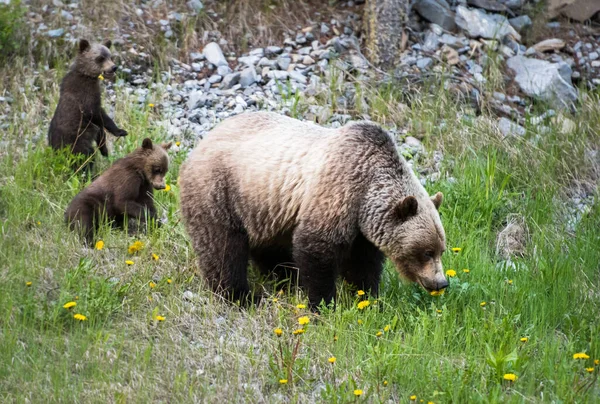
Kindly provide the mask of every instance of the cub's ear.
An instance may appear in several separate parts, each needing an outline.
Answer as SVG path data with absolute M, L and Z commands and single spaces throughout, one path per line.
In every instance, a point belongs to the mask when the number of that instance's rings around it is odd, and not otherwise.
M 145 138 L 142 143 L 142 148 L 147 149 L 153 150 L 153 144 L 150 138 Z
M 441 205 L 443 201 L 443 195 L 441 192 L 437 192 L 431 199 L 436 209 L 439 210 L 439 208 Z
M 171 148 L 172 144 L 172 142 L 167 142 L 169 143 L 165 143 L 161 144 L 161 147 L 165 150 L 169 150 Z
M 112 45 L 112 41 L 110 40 L 106 40 L 103 44 L 105 47 L 110 49 Z
M 396 206 L 395 211 L 396 216 L 402 221 L 404 221 L 413 216 L 417 213 L 418 205 L 417 199 L 413 196 L 407 196 Z
M 79 43 L 79 53 L 83 53 L 88 50 L 90 49 L 90 45 L 89 41 L 85 39 L 81 39 Z

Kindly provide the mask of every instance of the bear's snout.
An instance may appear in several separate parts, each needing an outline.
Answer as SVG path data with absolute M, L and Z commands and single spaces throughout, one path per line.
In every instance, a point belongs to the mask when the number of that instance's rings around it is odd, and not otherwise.
M 118 67 L 115 65 L 114 64 L 110 70 L 111 73 L 115 73 L 117 71 Z

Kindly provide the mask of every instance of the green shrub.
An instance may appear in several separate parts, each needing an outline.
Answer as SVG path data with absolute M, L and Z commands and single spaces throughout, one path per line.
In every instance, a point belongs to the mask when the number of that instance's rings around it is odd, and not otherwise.
M 24 28 L 26 25 L 24 22 L 25 8 L 21 4 L 21 0 L 15 0 L 8 4 L 0 4 L 0 61 L 4 61 L 22 52 L 22 46 L 20 46 L 25 40 L 28 33 Z

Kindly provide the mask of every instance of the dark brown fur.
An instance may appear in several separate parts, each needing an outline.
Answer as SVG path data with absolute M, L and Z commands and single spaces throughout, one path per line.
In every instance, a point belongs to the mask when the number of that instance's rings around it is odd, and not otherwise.
M 166 152 L 170 145 L 153 146 L 152 141 L 146 137 L 140 147 L 125 157 L 118 160 L 107 170 L 74 198 L 65 212 L 65 218 L 71 229 L 77 231 L 86 238 L 86 242 L 92 242 L 97 228 L 103 220 L 114 221 L 115 226 L 123 226 L 125 217 L 137 219 L 142 222 L 149 218 L 156 218 L 156 211 L 153 199 L 153 189 L 165 189 L 164 177 L 168 169 L 168 158 Z
M 62 81 L 60 87 L 60 98 L 49 128 L 48 137 L 49 145 L 54 149 L 68 148 L 72 153 L 90 156 L 95 152 L 94 141 L 103 156 L 108 156 L 106 141 L 105 129 L 117 136 L 124 136 L 128 133 L 116 125 L 103 109 L 101 105 L 101 91 L 98 78 L 100 74 L 113 75 L 117 67 L 112 61 L 109 49 L 110 41 L 100 44 L 91 45 L 87 40 L 81 40 L 78 54 L 71 68 Z M 93 164 L 90 160 L 88 168 Z

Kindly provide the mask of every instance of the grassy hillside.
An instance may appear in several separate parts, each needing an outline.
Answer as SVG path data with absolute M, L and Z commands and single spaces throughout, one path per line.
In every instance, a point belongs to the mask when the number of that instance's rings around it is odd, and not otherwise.
M 6 128 L 0 141 L 0 401 L 5 402 L 360 402 L 598 402 L 600 398 L 600 205 L 597 194 L 582 211 L 573 201 L 579 188 L 595 186 L 598 177 L 597 150 L 600 138 L 600 95 L 583 93 L 580 111 L 570 117 L 576 128 L 563 134 L 560 123 L 548 122 L 544 132 L 528 120 L 525 138 L 501 138 L 485 111 L 477 118 L 438 86 L 405 99 L 392 84 L 362 88 L 375 120 L 408 128 L 408 134 L 421 136 L 427 149 L 443 153 L 441 179 L 426 186 L 430 192 L 443 191 L 445 196 L 441 211 L 450 249 L 443 259 L 445 268 L 454 271 L 448 290 L 441 296 L 431 296 L 416 286 L 401 282 L 391 265 L 386 267 L 380 297 L 358 296 L 341 285 L 339 309 L 316 316 L 304 309 L 305 297 L 290 283 L 274 284 L 252 275 L 257 290 L 271 296 L 260 305 L 243 311 L 207 291 L 196 271 L 194 253 L 180 221 L 177 180 L 179 167 L 189 149 L 170 151 L 172 165 L 167 178 L 171 190 L 154 193 L 160 210 L 167 224 L 138 235 L 102 228 L 103 249 L 87 248 L 64 226 L 63 211 L 74 195 L 90 181 L 67 168 L 71 157 L 54 153 L 46 147 L 46 130 L 58 98 L 58 83 L 64 71 L 24 68 L 17 59 L 12 62 L 0 90 L 13 96 L 10 108 L 4 108 Z M 136 148 L 147 135 L 160 141 L 166 134 L 156 126 L 161 111 L 135 102 L 135 96 L 117 88 L 116 119 L 131 135 L 114 141 L 111 161 Z M 432 155 L 416 160 L 417 169 L 433 164 Z M 136 240 L 144 245 L 139 251 L 127 251 Z M 111 162 L 98 158 L 99 171 Z M 87 320 L 75 320 L 74 314 L 83 314 Z M 304 99 L 297 100 L 301 111 Z

